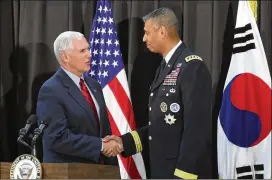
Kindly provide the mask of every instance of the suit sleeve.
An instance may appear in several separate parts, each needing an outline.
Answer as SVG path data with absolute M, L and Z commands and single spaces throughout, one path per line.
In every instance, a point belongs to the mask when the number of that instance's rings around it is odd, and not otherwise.
M 210 148 L 212 137 L 212 121 L 211 117 L 212 97 L 212 87 L 210 74 L 206 66 L 202 61 L 198 60 L 194 60 L 189 62 L 181 75 L 181 84 L 182 100 L 184 107 L 184 129 L 181 143 L 180 148 L 178 161 L 174 173 L 175 178 L 192 179 L 203 178 L 206 174 L 210 174 L 210 172 L 204 172 L 211 170 L 207 167 L 211 151 L 210 153 Z
M 121 136 L 120 136 L 122 140 L 123 144 L 124 152 L 123 150 L 122 156 L 127 157 L 133 155 L 137 153 L 142 152 L 142 151 L 144 147 L 144 143 L 143 143 L 145 138 L 147 138 L 148 133 L 149 125 L 148 125 L 139 129 L 132 131 Z
M 97 163 L 101 152 L 102 141 L 99 137 L 95 137 L 82 134 L 74 134 L 69 128 L 67 122 L 66 116 L 65 109 L 62 103 L 59 99 L 57 94 L 49 87 L 43 86 L 39 93 L 37 107 L 37 115 L 39 120 L 43 117 L 48 116 L 51 118 L 48 123 L 47 127 L 44 131 L 43 140 L 44 146 L 53 151 L 58 153 L 85 158 L 89 159 Z

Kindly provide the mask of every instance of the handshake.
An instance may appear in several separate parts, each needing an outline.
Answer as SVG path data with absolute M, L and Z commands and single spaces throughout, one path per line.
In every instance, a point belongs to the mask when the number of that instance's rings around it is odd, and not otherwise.
M 107 136 L 101 140 L 103 140 L 103 154 L 108 157 L 114 157 L 123 152 L 123 146 L 122 139 L 120 137 L 113 135 L 109 136 Z

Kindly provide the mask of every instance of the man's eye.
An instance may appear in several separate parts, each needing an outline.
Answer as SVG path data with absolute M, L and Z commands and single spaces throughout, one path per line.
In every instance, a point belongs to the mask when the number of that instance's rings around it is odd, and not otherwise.
M 79 52 L 84 52 L 88 50 L 89 49 L 83 49 Z

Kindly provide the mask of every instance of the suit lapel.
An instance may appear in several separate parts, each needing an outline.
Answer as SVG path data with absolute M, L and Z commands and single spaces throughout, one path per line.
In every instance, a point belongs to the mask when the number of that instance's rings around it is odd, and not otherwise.
M 160 74 L 157 74 L 157 76 L 158 76 L 156 81 L 152 83 L 154 84 L 152 85 L 151 89 L 151 93 L 152 92 L 157 88 L 158 88 L 161 83 L 162 83 L 165 78 L 173 68 L 174 65 L 176 61 L 180 54 L 185 48 L 186 47 L 184 43 L 182 43 L 176 50 L 174 54 L 172 56 L 168 63 L 164 69 Z
M 85 99 L 80 90 L 69 76 L 60 68 L 59 71 L 61 72 L 59 73 L 61 78 L 64 85 L 64 86 L 68 88 L 68 92 L 73 99 L 83 108 L 87 115 L 90 119 L 88 122 L 91 122 L 93 125 L 93 127 L 97 127 L 97 125 L 96 121 L 92 121 L 91 119 L 93 119 L 94 115 L 92 110 L 90 106 Z M 98 133 L 97 128 L 92 128 L 95 129 L 96 133 Z

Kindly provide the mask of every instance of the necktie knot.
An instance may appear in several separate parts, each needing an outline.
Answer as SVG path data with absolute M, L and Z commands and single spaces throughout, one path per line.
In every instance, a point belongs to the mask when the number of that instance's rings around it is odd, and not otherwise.
M 164 59 L 163 57 L 161 64 L 161 66 L 165 67 L 166 63 L 165 57 Z
M 83 85 L 84 84 L 84 80 L 80 78 L 80 85 Z
M 79 83 L 82 91 L 83 89 L 84 91 L 88 89 L 87 88 L 85 84 L 83 79 L 80 78 L 80 83 Z

